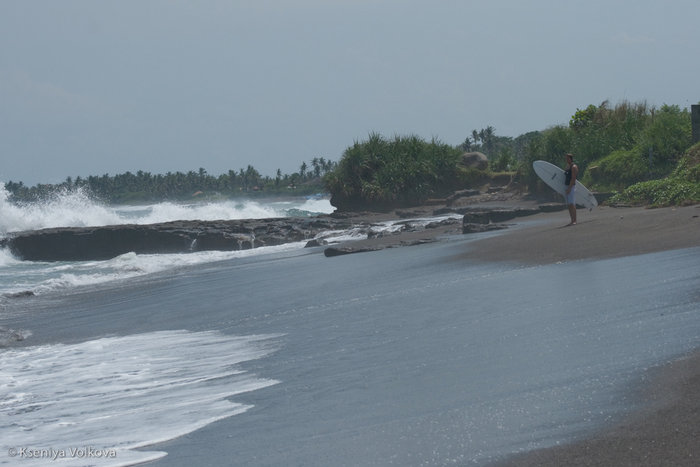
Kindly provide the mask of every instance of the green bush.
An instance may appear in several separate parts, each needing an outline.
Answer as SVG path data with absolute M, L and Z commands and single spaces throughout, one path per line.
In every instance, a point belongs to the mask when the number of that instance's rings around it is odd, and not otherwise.
M 331 202 L 340 209 L 383 209 L 398 206 L 419 204 L 432 196 L 438 196 L 454 189 L 458 184 L 461 177 L 457 170 L 456 165 L 461 155 L 461 150 L 434 140 L 428 143 L 416 136 L 396 137 L 392 140 L 388 140 L 376 133 L 371 133 L 367 141 L 354 143 L 351 147 L 347 148 L 336 169 L 325 178 L 326 187 L 332 195 Z
M 681 159 L 672 173 L 672 177 L 676 177 L 691 182 L 700 183 L 700 143 L 697 143 L 689 149 Z
M 634 149 L 632 150 L 618 150 L 590 165 L 584 177 L 582 177 L 582 182 L 587 185 L 608 190 L 619 190 L 639 181 L 647 179 L 650 171 L 649 161 L 640 154 L 639 150 Z
M 649 124 L 643 130 L 639 138 L 638 146 L 653 157 L 657 164 L 666 165 L 670 162 L 677 162 L 680 157 L 691 144 L 691 121 L 687 111 L 683 111 L 677 106 L 664 105 L 652 114 Z
M 700 142 L 686 151 L 671 175 L 666 178 L 642 182 L 634 184 L 612 198 L 610 203 L 625 203 L 642 205 L 659 206 L 679 205 L 700 203 Z
M 672 178 L 668 178 L 637 183 L 611 198 L 610 202 L 614 204 L 621 203 L 640 205 L 648 205 L 654 207 L 691 204 L 700 203 L 700 184 Z

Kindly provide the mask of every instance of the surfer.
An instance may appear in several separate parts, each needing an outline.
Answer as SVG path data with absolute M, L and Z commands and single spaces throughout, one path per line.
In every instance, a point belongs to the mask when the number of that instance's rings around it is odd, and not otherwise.
M 575 199 L 576 181 L 578 173 L 578 167 L 573 160 L 573 154 L 569 153 L 565 155 L 567 164 L 565 171 L 565 185 L 567 186 L 565 194 L 566 201 L 571 220 L 570 225 L 576 225 L 576 208 Z

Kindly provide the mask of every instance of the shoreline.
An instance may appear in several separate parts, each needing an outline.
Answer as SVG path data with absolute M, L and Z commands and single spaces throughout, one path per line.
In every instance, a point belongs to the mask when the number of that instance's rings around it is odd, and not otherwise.
M 700 206 L 648 209 L 640 207 L 626 208 L 600 207 L 590 212 L 579 210 L 578 223 L 573 226 L 567 226 L 569 219 L 567 213 L 544 213 L 525 218 L 523 224 L 500 235 L 474 242 L 471 249 L 463 255 L 462 259 L 474 259 L 486 261 L 507 261 L 531 264 L 546 264 L 576 260 L 614 258 L 700 246 Z
M 585 437 L 563 445 L 513 454 L 487 465 L 491 467 L 592 466 L 696 466 L 700 460 L 700 420 L 696 417 L 700 410 L 700 349 L 673 361 L 645 371 L 636 386 L 630 388 L 630 394 L 639 400 L 638 408 Z M 512 262 L 533 265 L 573 261 L 614 258 L 687 248 L 700 247 L 700 205 L 649 209 L 642 207 L 599 207 L 592 211 L 579 210 L 577 226 L 566 226 L 569 220 L 567 211 L 545 212 L 517 219 L 502 233 L 468 242 L 465 251 L 451 261 L 470 262 Z M 369 247 L 365 251 L 382 247 L 402 246 L 409 239 L 398 236 L 353 242 L 347 248 Z M 422 242 L 433 241 L 450 231 L 446 228 L 413 233 Z M 509 204 L 515 207 L 527 204 L 517 202 Z
M 462 221 L 458 214 L 449 222 L 429 228 L 377 235 L 372 238 L 343 243 L 354 252 L 405 246 L 437 241 L 453 242 L 456 247 L 448 250 L 459 252 L 445 261 L 461 262 L 467 267 L 470 262 L 511 262 L 529 264 L 550 264 L 561 262 L 603 259 L 700 246 L 700 206 L 655 209 L 602 207 L 590 212 L 580 209 L 578 226 L 563 228 L 569 219 L 567 211 L 545 212 L 506 221 L 507 229 L 495 235 L 483 236 L 462 236 Z M 694 415 L 700 413 L 700 350 L 647 371 L 639 368 L 640 378 L 627 388 L 629 396 L 639 401 L 638 408 L 578 441 L 569 444 L 511 455 L 499 459 L 492 467 L 557 465 L 695 465 L 700 453 L 700 447 L 696 447 L 700 426 Z M 438 206 L 432 205 L 387 213 L 347 213 L 347 217 L 338 219 L 356 225 L 370 225 L 426 217 L 435 217 Z M 479 203 L 469 207 L 510 208 L 531 208 L 538 204 L 533 200 L 510 200 L 506 202 Z M 700 294 L 694 293 L 690 300 L 700 301 Z M 326 246 L 314 251 L 314 255 L 324 253 Z M 429 251 L 423 258 L 431 258 Z
M 513 262 L 527 264 L 543 264 L 590 259 L 605 259 L 695 247 L 700 247 L 700 205 L 681 207 L 671 207 L 650 209 L 642 207 L 598 207 L 591 211 L 580 209 L 578 213 L 578 224 L 567 227 L 569 220 L 568 213 L 563 210 L 542 210 L 534 214 L 518 217 L 499 223 L 482 224 L 483 229 L 474 232 L 501 229 L 505 230 L 500 234 L 476 239 L 453 261 Z M 433 242 L 445 236 L 462 233 L 463 223 L 457 220 L 428 228 L 395 233 L 367 239 L 346 241 L 331 247 L 334 251 L 330 256 Z M 346 219 L 356 223 L 369 223 L 400 219 L 396 212 L 382 214 L 366 213 L 349 213 Z M 473 208 L 536 210 L 538 203 L 526 201 L 512 201 L 493 205 L 476 203 Z M 434 216 L 435 206 L 412 209 L 402 215 Z
M 638 409 L 585 438 L 568 444 L 516 454 L 494 463 L 489 467 L 598 466 L 696 466 L 700 460 L 700 420 L 696 417 L 700 410 L 700 349 L 676 360 L 645 372 L 638 386 L 630 389 L 641 405 Z M 522 225 L 498 235 L 472 242 L 468 251 L 455 260 L 512 261 L 530 264 L 549 264 L 557 262 L 620 257 L 700 246 L 700 206 L 655 209 L 601 207 L 591 212 L 579 210 L 577 226 L 565 227 L 569 219 L 565 212 L 541 214 L 525 218 Z
M 700 411 L 700 349 L 676 360 L 645 372 L 641 386 L 633 390 L 640 403 L 640 408 L 622 417 L 611 425 L 583 439 L 567 444 L 515 454 L 497 462 L 491 463 L 487 467 L 515 467 L 602 466 L 656 467 L 663 465 L 679 467 L 692 467 L 698 465 L 700 457 L 700 422 L 696 416 Z

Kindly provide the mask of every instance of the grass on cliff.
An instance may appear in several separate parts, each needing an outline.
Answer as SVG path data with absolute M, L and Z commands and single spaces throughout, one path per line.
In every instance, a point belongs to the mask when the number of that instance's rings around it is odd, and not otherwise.
M 653 207 L 659 207 L 675 205 L 687 205 L 700 203 L 700 142 L 688 149 L 670 175 L 665 178 L 641 182 L 631 185 L 618 194 L 611 198 L 610 202 L 620 204 L 647 205 Z

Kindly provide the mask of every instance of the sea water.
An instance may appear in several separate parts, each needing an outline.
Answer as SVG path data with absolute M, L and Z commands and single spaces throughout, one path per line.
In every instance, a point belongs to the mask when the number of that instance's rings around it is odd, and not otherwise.
M 331 213 L 335 209 L 326 197 L 301 197 L 284 200 L 230 200 L 183 203 L 165 202 L 132 206 L 124 205 L 108 205 L 100 202 L 83 190 L 63 191 L 43 202 L 16 204 L 9 201 L 9 194 L 0 183 L 0 238 L 14 232 L 56 227 L 81 227 L 126 224 L 148 224 L 180 220 L 220 220 L 255 219 L 292 216 L 303 217 Z M 128 253 L 106 261 L 68 262 L 23 262 L 13 257 L 7 249 L 0 248 L 0 304 L 5 296 L 16 294 L 41 294 L 60 289 L 67 290 L 76 287 L 130 278 L 150 273 L 233 258 L 291 249 L 303 248 L 304 242 L 275 247 L 233 252 L 220 252 L 208 251 L 189 254 L 157 255 L 139 255 Z
M 108 280 L 55 287 L 31 296 L 4 298 L 0 318 L 0 465 L 129 465 L 154 459 L 153 465 L 481 465 L 510 453 L 562 443 L 590 433 L 636 407 L 633 390 L 647 377 L 645 371 L 696 349 L 700 341 L 698 295 L 700 248 L 599 261 L 577 261 L 543 266 L 457 261 L 472 245 L 471 236 L 454 236 L 433 244 L 326 258 L 320 248 L 293 248 L 177 265 L 177 255 L 152 258 L 166 265 L 130 276 L 124 272 Z M 101 261 L 69 264 L 44 264 L 40 267 L 84 268 L 86 275 L 102 266 Z M 17 270 L 28 266 L 7 255 L 2 267 Z M 44 283 L 39 273 L 32 285 Z

